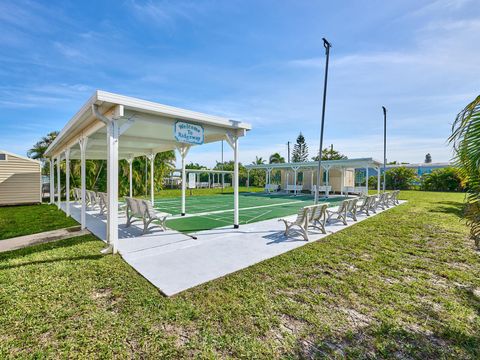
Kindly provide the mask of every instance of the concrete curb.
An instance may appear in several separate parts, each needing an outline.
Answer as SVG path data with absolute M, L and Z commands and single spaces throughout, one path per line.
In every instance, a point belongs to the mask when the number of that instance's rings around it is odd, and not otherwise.
M 91 234 L 88 230 L 81 230 L 79 225 L 72 227 L 61 229 L 45 232 L 23 236 L 2 240 L 0 240 L 0 252 L 4 252 L 18 249 L 23 248 L 34 245 L 56 241 L 80 236 L 84 235 Z

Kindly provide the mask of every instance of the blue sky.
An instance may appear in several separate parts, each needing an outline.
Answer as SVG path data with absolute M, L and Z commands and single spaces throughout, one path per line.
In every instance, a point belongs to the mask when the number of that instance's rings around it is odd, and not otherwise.
M 452 155 L 446 142 L 455 114 L 479 93 L 480 71 L 480 0 L 386 1 L 175 1 L 22 1 L 0 0 L 0 148 L 23 154 L 45 133 L 60 129 L 91 95 L 95 88 L 250 122 L 254 128 L 241 142 L 241 161 L 249 163 L 258 155 L 265 158 L 277 151 L 286 156 L 286 141 L 294 141 L 300 131 L 304 133 L 312 156 L 318 148 L 324 65 L 324 51 L 321 38 L 326 37 L 333 43 L 326 116 L 325 144 L 331 144 L 351 158 L 367 156 L 382 159 L 382 104 L 389 108 L 389 160 L 421 162 L 428 151 L 435 161 L 448 161 Z M 220 143 L 195 148 L 189 155 L 189 160 L 211 165 L 220 158 Z M 225 159 L 231 159 L 231 151 L 226 151 Z

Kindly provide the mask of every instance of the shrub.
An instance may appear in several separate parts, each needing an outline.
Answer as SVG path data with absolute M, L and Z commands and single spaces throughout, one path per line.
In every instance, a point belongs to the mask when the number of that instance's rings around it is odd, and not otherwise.
M 403 190 L 411 188 L 414 183 L 417 179 L 417 174 L 415 169 L 405 167 L 401 166 L 402 167 L 398 167 L 392 168 L 386 171 L 386 189 L 396 189 Z
M 421 189 L 428 191 L 463 191 L 464 187 L 464 182 L 462 178 L 458 169 L 453 167 L 449 167 L 445 168 L 439 169 L 434 170 L 430 173 L 423 175 L 421 181 Z

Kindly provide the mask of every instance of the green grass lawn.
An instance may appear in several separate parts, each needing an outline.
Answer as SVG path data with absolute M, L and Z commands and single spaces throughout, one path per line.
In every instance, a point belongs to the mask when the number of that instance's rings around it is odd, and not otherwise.
M 19 236 L 32 234 L 47 231 L 78 225 L 76 221 L 71 218 L 67 218 L 64 212 L 60 210 L 54 205 L 41 204 L 41 205 L 16 206 L 0 207 L 0 240 Z
M 409 202 L 324 239 L 167 299 L 117 256 L 103 256 L 98 253 L 105 246 L 91 235 L 0 254 L 0 358 L 176 358 L 294 358 L 323 357 L 427 359 L 480 357 L 480 267 L 479 254 L 468 237 L 468 229 L 460 220 L 462 194 L 402 192 L 401 197 Z

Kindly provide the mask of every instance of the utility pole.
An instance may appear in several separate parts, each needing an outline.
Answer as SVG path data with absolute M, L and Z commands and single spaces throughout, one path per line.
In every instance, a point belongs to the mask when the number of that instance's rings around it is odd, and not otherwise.
M 318 204 L 319 198 L 320 176 L 321 172 L 322 150 L 323 145 L 324 125 L 325 117 L 326 97 L 328 76 L 329 56 L 331 45 L 324 37 L 323 40 L 323 45 L 325 49 L 326 53 L 326 61 L 324 81 L 323 103 L 321 124 L 320 137 L 319 152 L 319 156 L 317 174 L 317 181 L 315 195 L 315 204 Z
M 288 156 L 288 163 L 290 163 L 290 141 L 287 142 Z
M 387 109 L 384 107 L 386 106 L 382 106 L 384 117 L 384 155 L 383 174 L 383 192 L 385 192 L 386 188 L 386 164 L 387 160 L 386 153 L 386 128 L 387 118 L 386 113 L 387 115 Z

